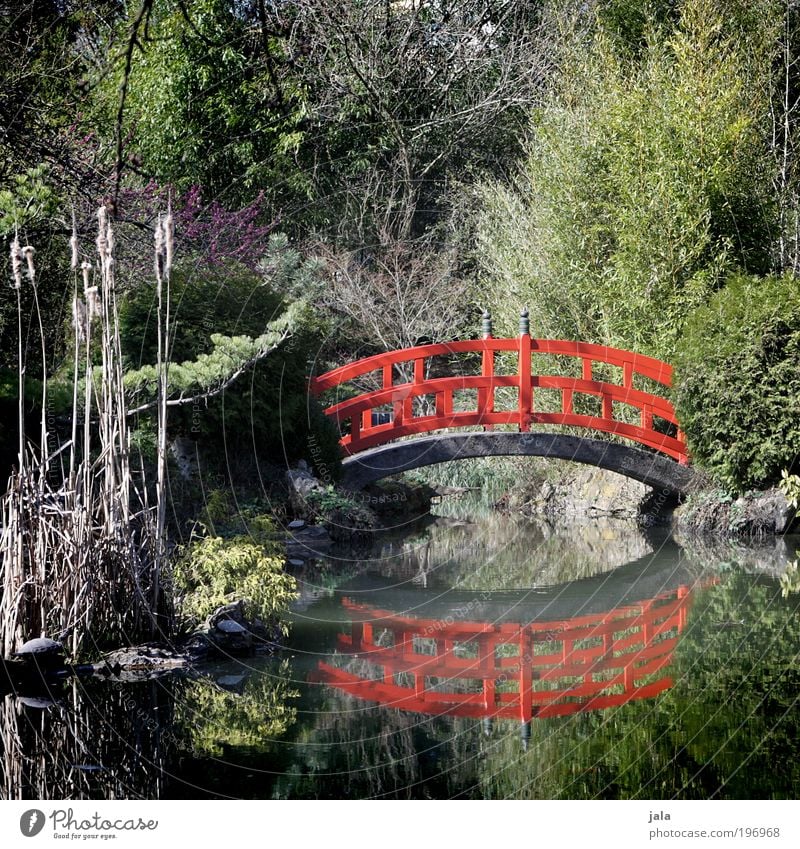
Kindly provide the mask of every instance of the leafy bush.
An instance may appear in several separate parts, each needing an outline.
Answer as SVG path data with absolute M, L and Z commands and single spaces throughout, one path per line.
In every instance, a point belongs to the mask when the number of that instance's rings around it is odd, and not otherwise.
M 296 580 L 284 572 L 282 551 L 278 543 L 260 545 L 243 536 L 227 539 L 211 536 L 193 541 L 177 561 L 174 570 L 174 583 L 180 597 L 179 607 L 186 622 L 198 624 L 217 608 L 238 599 L 245 601 L 248 616 L 261 619 L 265 623 L 286 631 L 284 617 L 289 604 L 296 596 Z
M 374 516 L 369 508 L 361 501 L 337 489 L 332 485 L 327 485 L 324 490 L 311 491 L 304 498 L 307 511 L 305 515 L 308 521 L 317 522 L 330 520 L 334 516 L 347 517 L 354 527 L 371 527 L 374 523 Z
M 800 458 L 800 291 L 794 277 L 756 279 L 744 275 L 735 277 L 690 319 L 676 359 L 676 381 L 674 397 L 678 417 L 687 435 L 689 448 L 694 460 L 715 475 L 729 490 L 740 491 L 777 484 L 783 468 L 797 469 Z
M 785 468 L 782 472 L 782 478 L 779 484 L 779 487 L 791 505 L 796 508 L 800 507 L 800 475 L 790 475 Z
M 326 329 L 317 313 L 307 306 L 302 296 L 315 285 L 316 263 L 302 258 L 281 234 L 273 235 L 259 275 L 232 263 L 222 267 L 192 269 L 189 264 L 176 267 L 171 284 L 173 331 L 171 341 L 170 388 L 189 397 L 221 385 L 227 377 L 278 341 L 285 325 L 290 328 L 291 336 L 209 401 L 173 408 L 170 413 L 171 432 L 199 438 L 210 454 L 224 455 L 227 468 L 232 454 L 240 458 L 242 464 L 254 467 L 252 451 L 261 459 L 278 458 L 278 464 L 314 454 L 315 466 L 326 465 L 333 480 L 339 473 L 338 433 L 308 394 L 308 375 Z M 155 395 L 157 337 L 155 317 L 156 292 L 154 283 L 143 283 L 128 292 L 122 306 L 120 320 L 123 351 L 128 367 L 126 386 L 137 399 L 146 400 Z
M 582 36 L 568 54 L 547 102 L 534 116 L 532 136 L 523 166 L 510 187 L 497 184 L 487 187 L 477 233 L 488 305 L 502 305 L 504 315 L 513 318 L 513 308 L 530 307 L 533 335 L 582 339 L 629 348 L 669 359 L 687 314 L 706 300 L 735 269 L 762 274 L 769 270 L 769 246 L 775 224 L 764 116 L 769 114 L 768 80 L 772 59 L 763 33 L 773 25 L 766 18 L 748 30 L 748 42 L 711 0 L 693 0 L 681 4 L 678 27 L 655 24 L 646 28 L 639 54 L 620 48 L 620 23 L 606 16 L 588 47 Z M 516 331 L 497 316 L 501 331 Z

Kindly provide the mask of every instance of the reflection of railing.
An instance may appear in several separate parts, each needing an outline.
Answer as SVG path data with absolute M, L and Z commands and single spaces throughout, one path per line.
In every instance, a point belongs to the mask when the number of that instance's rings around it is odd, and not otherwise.
M 313 679 L 360 698 L 395 708 L 428 714 L 514 719 L 524 721 L 602 709 L 657 695 L 672 685 L 671 677 L 656 677 L 670 664 L 679 633 L 684 629 L 691 595 L 686 585 L 644 601 L 595 614 L 554 621 L 535 621 L 528 624 L 441 621 L 406 617 L 387 611 L 361 606 L 346 598 L 342 604 L 352 612 L 352 632 L 339 635 L 338 647 L 351 669 L 320 662 Z M 357 664 L 360 674 L 350 671 Z

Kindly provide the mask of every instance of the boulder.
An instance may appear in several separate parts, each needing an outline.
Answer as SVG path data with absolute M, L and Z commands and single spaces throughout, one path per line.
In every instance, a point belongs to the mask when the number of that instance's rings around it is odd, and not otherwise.
M 307 513 L 307 506 L 306 501 L 311 492 L 321 492 L 325 490 L 325 486 L 308 470 L 308 466 L 301 460 L 295 469 L 291 469 L 286 472 L 286 478 L 288 486 L 290 503 L 295 513 L 302 516 Z
M 174 459 L 180 476 L 185 480 L 191 480 L 197 473 L 199 468 L 197 442 L 183 437 L 176 437 L 168 447 Z
M 686 503 L 676 510 L 673 523 L 676 531 L 688 535 L 700 534 L 727 537 L 760 538 L 786 534 L 792 529 L 796 512 L 779 489 L 774 488 L 764 491 L 748 492 L 734 500 L 729 496 L 719 491 L 703 491 L 693 494 Z
M 497 506 L 503 511 L 511 513 L 520 512 L 524 514 L 552 518 L 603 517 L 638 520 L 647 510 L 648 499 L 652 497 L 652 489 L 644 484 L 614 472 L 592 467 L 575 465 L 571 467 L 567 466 L 557 481 L 542 480 L 523 490 L 513 492 L 505 496 Z
M 216 623 L 215 630 L 224 634 L 231 635 L 242 635 L 248 633 L 247 629 L 239 623 L 233 620 L 228 619 L 224 619 Z

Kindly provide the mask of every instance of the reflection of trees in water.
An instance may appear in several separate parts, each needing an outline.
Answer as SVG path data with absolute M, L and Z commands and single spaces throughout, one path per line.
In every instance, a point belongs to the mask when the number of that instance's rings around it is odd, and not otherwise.
M 401 542 L 386 542 L 373 561 L 363 561 L 363 569 L 374 568 L 378 559 L 382 574 L 422 585 L 451 585 L 468 589 L 505 590 L 571 581 L 607 571 L 651 553 L 653 548 L 644 535 L 632 523 L 599 519 L 555 529 L 549 525 L 517 520 L 497 514 L 488 514 L 475 524 L 464 520 L 441 519 L 418 534 Z
M 46 697 L 27 697 L 28 701 L 41 707 L 25 705 L 25 697 L 8 695 L 4 698 L 0 737 L 2 744 L 2 796 L 6 799 L 70 799 L 161 798 L 164 785 L 164 769 L 175 747 L 170 730 L 173 714 L 173 699 L 168 689 L 154 681 L 120 687 L 104 682 L 76 680 L 65 683 L 55 703 L 46 708 Z
M 277 779 L 273 793 L 275 798 L 448 798 L 476 785 L 480 772 L 480 728 L 473 723 L 445 718 L 421 718 L 410 713 L 369 705 L 346 694 L 328 690 L 311 723 L 305 725 L 295 745 L 295 756 L 283 774 Z
M 782 599 L 778 581 L 734 572 L 723 576 L 719 584 L 698 591 L 690 620 L 675 653 L 674 686 L 653 702 L 636 702 L 602 713 L 584 714 L 533 724 L 528 753 L 522 752 L 514 735 L 508 733 L 487 749 L 486 769 L 481 777 L 481 793 L 488 798 L 711 798 L 795 798 L 800 779 L 798 694 L 800 683 L 797 655 L 800 639 L 800 598 Z
M 177 702 L 175 722 L 185 748 L 195 756 L 220 757 L 229 749 L 240 747 L 267 747 L 271 741 L 284 735 L 295 722 L 297 713 L 293 703 L 299 694 L 289 683 L 289 663 L 286 661 L 246 672 L 243 667 L 242 673 L 219 676 L 216 681 L 209 677 L 181 682 L 176 693 Z
M 193 764 L 195 772 L 184 777 L 202 791 L 207 760 L 232 750 L 250 747 L 266 750 L 271 741 L 285 734 L 297 717 L 293 702 L 296 692 L 290 687 L 288 662 L 252 669 L 229 667 L 216 676 L 172 677 L 143 682 L 122 684 L 106 681 L 72 679 L 49 705 L 43 696 L 28 699 L 41 707 L 28 707 L 21 698 L 11 695 L 4 698 L 0 728 L 2 799 L 119 799 L 138 798 L 156 799 L 176 793 L 175 780 L 180 758 Z

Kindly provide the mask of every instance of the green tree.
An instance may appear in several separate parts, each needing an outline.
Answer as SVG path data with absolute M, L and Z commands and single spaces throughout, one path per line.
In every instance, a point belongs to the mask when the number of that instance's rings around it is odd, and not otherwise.
M 306 179 L 294 156 L 303 137 L 302 121 L 304 110 L 302 92 L 285 73 L 286 57 L 266 21 L 265 3 L 229 3 L 222 0 L 202 0 L 188 4 L 171 0 L 152 0 L 132 6 L 109 37 L 110 68 L 100 67 L 93 119 L 99 123 L 108 154 L 122 159 L 117 166 L 184 190 L 199 184 L 207 195 L 232 207 L 246 203 L 267 186 L 278 209 L 306 193 Z
M 282 235 L 274 235 L 259 274 L 229 263 L 219 268 L 193 267 L 189 260 L 177 265 L 172 282 L 172 320 L 169 376 L 170 432 L 202 440 L 208 456 L 216 456 L 220 469 L 230 461 L 229 451 L 243 462 L 258 457 L 280 466 L 309 453 L 309 440 L 313 436 L 319 449 L 318 460 L 334 470 L 338 468 L 338 434 L 308 395 L 308 375 L 325 331 L 325 323 L 302 296 L 315 291 L 318 268 L 314 261 L 304 260 Z M 120 321 L 123 353 L 127 360 L 126 387 L 132 398 L 131 408 L 147 412 L 153 409 L 157 383 L 157 331 L 155 318 L 156 284 L 144 283 L 130 289 L 123 302 Z
M 531 141 L 523 169 L 510 186 L 488 185 L 479 226 L 479 250 L 483 264 L 487 302 L 510 307 L 529 306 L 534 333 L 613 344 L 671 358 L 684 321 L 737 267 L 760 273 L 769 269 L 776 217 L 771 180 L 773 173 L 765 137 L 769 114 L 770 38 L 774 20 L 762 21 L 753 42 L 761 51 L 752 56 L 752 44 L 742 39 L 740 26 L 727 23 L 720 4 L 707 0 L 687 0 L 680 7 L 680 21 L 675 28 L 652 23 L 646 28 L 640 56 L 619 48 L 619 34 L 599 23 L 588 48 L 582 41 L 572 47 L 548 101 L 534 117 Z

